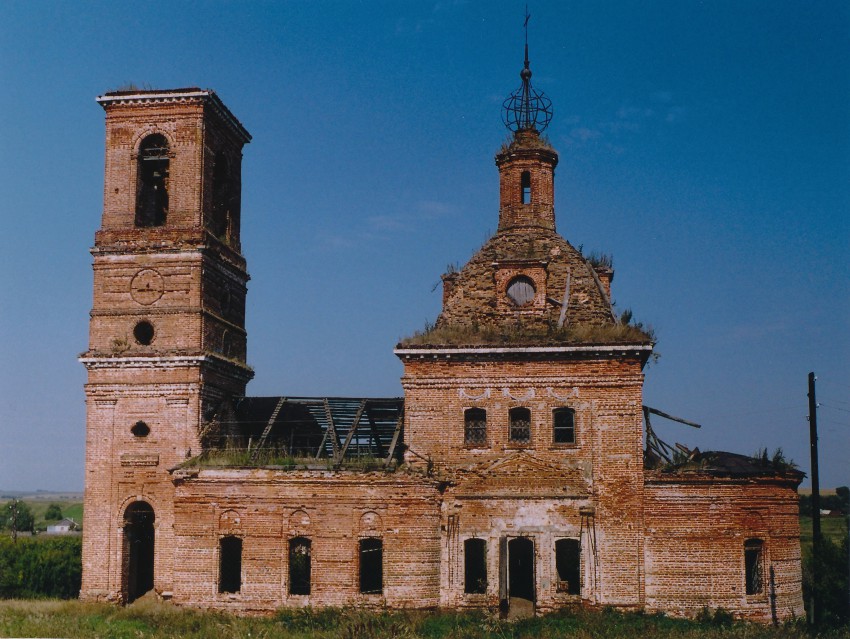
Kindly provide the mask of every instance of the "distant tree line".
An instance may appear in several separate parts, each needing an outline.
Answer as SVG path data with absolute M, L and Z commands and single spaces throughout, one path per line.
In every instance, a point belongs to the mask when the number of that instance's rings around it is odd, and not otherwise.
M 0 541 L 0 598 L 38 598 L 47 597 L 69 599 L 78 597 L 81 584 L 82 561 L 81 557 L 82 538 L 77 536 L 35 537 L 22 537 L 15 543 L 11 537 L 1 536 Z
M 846 515 L 850 510 L 850 487 L 842 486 L 835 489 L 835 494 L 820 495 L 820 510 L 840 511 Z M 799 494 L 800 515 L 812 516 L 812 498 L 810 494 Z

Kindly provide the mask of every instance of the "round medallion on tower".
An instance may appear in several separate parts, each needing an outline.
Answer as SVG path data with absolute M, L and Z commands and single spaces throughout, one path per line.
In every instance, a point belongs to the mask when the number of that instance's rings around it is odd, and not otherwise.
M 142 305 L 151 305 L 157 301 L 162 297 L 164 290 L 164 282 L 162 277 L 158 271 L 154 269 L 142 269 L 133 277 L 130 287 L 130 292 L 133 299 L 138 303 Z

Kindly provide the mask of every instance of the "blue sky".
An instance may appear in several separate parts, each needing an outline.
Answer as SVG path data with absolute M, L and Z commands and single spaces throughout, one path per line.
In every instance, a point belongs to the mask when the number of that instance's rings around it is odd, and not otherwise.
M 252 277 L 248 300 L 249 363 L 257 370 L 250 395 L 400 395 L 401 365 L 392 354 L 394 344 L 436 317 L 440 307 L 439 277 L 449 263 L 464 263 L 497 227 L 498 180 L 492 157 L 506 137 L 500 114 L 501 101 L 520 84 L 524 2 L 17 2 L 0 4 L 0 183 L 3 235 L 0 256 L 0 489 L 82 489 L 84 443 L 84 368 L 75 359 L 86 347 L 92 282 L 88 249 L 100 219 L 103 188 L 103 114 L 94 97 L 130 83 L 155 88 L 194 86 L 214 89 L 255 137 L 245 149 L 243 171 L 243 247 Z M 650 1 L 635 2 L 531 2 L 529 30 L 532 83 L 552 99 L 555 113 L 547 135 L 561 155 L 555 182 L 558 231 L 574 244 L 614 255 L 616 304 L 657 329 L 660 360 L 646 370 L 645 403 L 703 424 L 702 430 L 658 422 L 661 437 L 693 446 L 747 453 L 780 447 L 805 471 L 809 470 L 806 375 L 817 372 L 822 486 L 850 485 L 850 215 L 850 5 L 842 1 Z

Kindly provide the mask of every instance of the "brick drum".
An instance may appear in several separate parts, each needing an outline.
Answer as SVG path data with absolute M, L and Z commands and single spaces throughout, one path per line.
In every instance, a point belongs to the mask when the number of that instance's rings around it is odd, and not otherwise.
M 127 603 L 150 590 L 183 605 L 262 614 L 287 606 L 437 607 L 548 611 L 567 606 L 611 606 L 693 616 L 707 606 L 764 622 L 803 616 L 796 489 L 801 473 L 730 453 L 696 453 L 676 464 L 653 459 L 644 452 L 643 370 L 653 348 L 652 337 L 639 327 L 620 324 L 611 309 L 611 261 L 587 258 L 555 231 L 554 176 L 559 156 L 534 128 L 522 129 L 496 156 L 500 185 L 499 229 L 464 267 L 444 275 L 443 311 L 432 329 L 403 341 L 394 349 L 404 366 L 395 436 L 381 440 L 379 419 L 363 399 L 347 434 L 328 402 L 261 398 L 249 406 L 244 398 L 252 372 L 246 363 L 245 299 L 249 280 L 240 242 L 241 156 L 250 135 L 212 90 L 117 91 L 98 98 L 106 113 L 106 163 L 103 218 L 92 248 L 94 279 L 89 348 L 80 358 L 88 371 L 85 504 L 82 599 Z M 353 460 L 345 455 L 352 441 L 381 459 Z M 362 420 L 371 434 L 356 434 Z M 301 457 L 310 440 L 310 463 Z

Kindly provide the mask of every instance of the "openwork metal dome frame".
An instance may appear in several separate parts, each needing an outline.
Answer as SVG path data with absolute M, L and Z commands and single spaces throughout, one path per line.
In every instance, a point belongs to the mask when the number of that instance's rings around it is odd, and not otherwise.
M 506 127 L 512 131 L 533 130 L 540 132 L 546 129 L 552 118 L 553 113 L 551 100 L 545 94 L 534 89 L 530 82 L 532 74 L 528 56 L 528 46 L 527 29 L 530 16 L 527 12 L 524 26 L 526 34 L 524 67 L 520 73 L 522 85 L 503 102 L 503 121 Z

